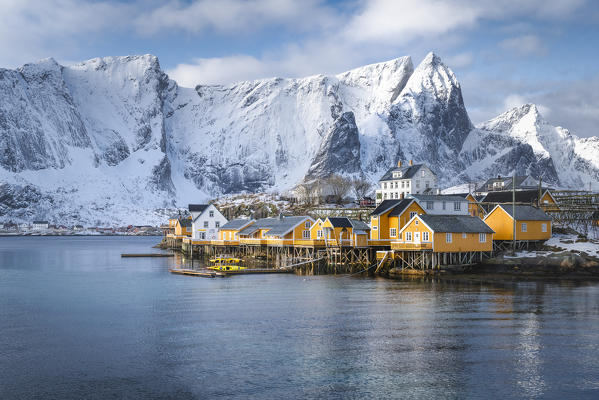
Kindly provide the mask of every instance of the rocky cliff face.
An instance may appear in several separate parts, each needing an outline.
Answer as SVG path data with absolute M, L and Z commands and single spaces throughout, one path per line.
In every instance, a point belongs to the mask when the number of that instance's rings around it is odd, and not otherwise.
M 540 176 L 547 182 L 574 187 L 599 182 L 599 138 L 579 139 L 564 129 L 547 125 L 533 105 L 521 106 L 475 128 L 470 122 L 455 74 L 432 52 L 415 69 L 409 56 L 359 68 L 334 76 L 319 75 L 300 79 L 277 78 L 214 86 L 180 87 L 163 73 L 154 56 L 107 57 L 65 67 L 50 59 L 13 70 L 0 70 L 0 219 L 61 218 L 65 223 L 82 221 L 93 224 L 140 222 L 160 223 L 163 216 L 156 213 L 157 209 L 201 201 L 226 193 L 289 189 L 305 178 L 323 177 L 331 173 L 360 175 L 376 181 L 388 167 L 401 159 L 427 163 L 438 175 L 443 186 L 514 171 Z M 25 204 L 16 197 L 32 199 Z

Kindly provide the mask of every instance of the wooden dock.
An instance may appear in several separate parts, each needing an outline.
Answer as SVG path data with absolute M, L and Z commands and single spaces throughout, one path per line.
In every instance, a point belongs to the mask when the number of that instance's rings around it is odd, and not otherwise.
M 264 268 L 262 269 L 245 269 L 233 271 L 218 271 L 224 273 L 227 275 L 234 275 L 255 274 L 267 274 L 288 273 L 292 273 L 295 271 L 291 268 Z
M 122 259 L 123 258 L 127 258 L 146 257 L 172 257 L 175 255 L 172 253 L 142 253 L 138 254 L 130 253 L 125 253 L 121 254 Z
M 226 274 L 220 271 L 203 271 L 187 269 L 170 269 L 169 272 L 176 274 L 192 276 L 203 277 L 207 278 L 224 277 L 226 276 Z

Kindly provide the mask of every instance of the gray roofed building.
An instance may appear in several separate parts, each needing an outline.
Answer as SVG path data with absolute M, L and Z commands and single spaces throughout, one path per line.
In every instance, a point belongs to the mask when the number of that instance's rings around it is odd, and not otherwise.
M 372 215 L 380 215 L 390 210 L 400 203 L 400 202 L 404 200 L 384 200 L 375 208 L 371 214 Z
M 243 229 L 239 233 L 240 236 L 249 236 L 261 229 L 267 229 L 266 236 L 278 236 L 285 235 L 299 224 L 308 219 L 312 221 L 311 217 L 303 216 L 283 216 L 276 218 L 264 218 L 258 219 L 251 225 Z
M 189 204 L 188 206 L 188 210 L 191 212 L 202 212 L 210 205 L 208 204 Z
M 369 225 L 366 223 L 362 221 L 353 219 L 350 219 L 350 224 L 351 222 L 352 227 L 357 234 L 357 231 L 368 231 L 371 229 Z
M 435 215 L 426 214 L 418 216 L 432 231 L 439 233 L 494 233 L 494 231 L 485 223 L 479 218 L 467 215 Z
M 351 221 L 346 217 L 329 217 L 328 219 L 334 227 L 352 227 Z
M 379 181 L 386 181 L 398 179 L 394 177 L 394 173 L 402 172 L 400 176 L 402 179 L 409 179 L 413 177 L 417 172 L 423 164 L 412 164 L 414 165 L 402 166 L 398 166 L 390 168 L 383 176 Z
M 439 194 L 409 194 L 408 197 L 410 198 L 414 198 L 420 201 L 465 201 L 465 196 L 458 195 L 454 194 L 443 195 Z
M 239 218 L 241 219 L 235 219 L 228 222 L 222 226 L 221 225 L 220 230 L 238 230 L 243 228 L 247 225 L 255 221 L 251 219 L 243 219 Z
M 514 218 L 514 212 L 513 208 L 515 207 L 515 216 L 516 221 L 534 221 L 545 220 L 550 221 L 551 217 L 542 210 L 538 208 L 526 205 L 499 205 L 495 207 L 499 207 L 503 209 L 510 217 Z

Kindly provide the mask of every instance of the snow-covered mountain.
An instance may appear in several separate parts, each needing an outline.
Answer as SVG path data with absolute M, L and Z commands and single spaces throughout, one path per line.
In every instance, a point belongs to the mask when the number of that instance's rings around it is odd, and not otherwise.
M 375 182 L 389 166 L 401 159 L 428 163 L 444 185 L 486 178 L 497 174 L 528 173 L 554 184 L 577 187 L 599 182 L 599 138 L 581 139 L 543 121 L 534 105 L 524 105 L 474 128 L 464 106 L 459 82 L 451 70 L 432 52 L 415 69 L 409 56 L 363 67 L 334 76 L 318 75 L 300 79 L 266 79 L 227 85 L 180 87 L 161 70 L 157 58 L 149 55 L 95 59 L 71 66 L 60 66 L 51 58 L 13 70 L 0 70 L 0 220 L 41 218 L 66 223 L 82 221 L 90 224 L 159 223 L 163 217 L 156 210 L 208 199 L 223 194 L 244 191 L 285 191 L 303 180 L 339 173 L 364 176 Z

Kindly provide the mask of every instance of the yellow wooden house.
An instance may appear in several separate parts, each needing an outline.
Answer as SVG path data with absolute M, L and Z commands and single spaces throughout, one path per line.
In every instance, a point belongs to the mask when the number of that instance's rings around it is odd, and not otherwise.
M 516 229 L 516 240 L 521 241 L 531 241 L 546 240 L 550 238 L 552 230 L 551 219 L 544 211 L 538 208 L 526 205 L 497 205 L 493 209 L 483 220 L 489 227 L 495 231 L 494 240 L 514 240 L 514 213 L 515 211 Z
M 280 216 L 275 218 L 263 218 L 255 220 L 252 224 L 248 225 L 240 230 L 238 234 L 240 244 L 253 245 L 269 245 L 274 246 L 289 245 L 293 245 L 295 241 L 310 238 L 310 229 L 314 221 L 310 216 Z
M 489 192 L 480 200 L 480 204 L 487 210 L 490 212 L 496 205 L 503 204 L 507 205 L 512 203 L 515 194 L 515 202 L 519 205 L 529 205 L 535 207 L 539 207 L 545 211 L 557 210 L 559 207 L 557 201 L 548 189 L 543 189 L 540 191 L 537 189 L 532 189 L 528 190 L 518 190 L 514 192 L 510 191 L 501 191 Z
M 436 215 L 425 214 L 414 216 L 401 230 L 398 238 L 393 241 L 391 245 L 392 250 L 413 251 L 429 250 L 435 253 L 480 252 L 490 252 L 493 248 L 493 230 L 478 217 L 463 215 Z
M 174 229 L 175 236 L 191 236 L 192 232 L 192 222 L 191 217 L 186 217 L 182 218 L 178 218 L 175 224 L 175 231 Z
M 476 198 L 472 193 L 468 193 L 465 197 L 468 202 L 468 207 L 469 215 L 481 218 L 481 219 L 485 217 L 485 213 L 484 209 Z
M 427 214 L 422 206 L 414 199 L 402 199 L 400 200 L 384 200 L 371 214 L 371 220 L 370 227 L 371 227 L 369 244 L 372 246 L 389 246 L 391 241 L 396 240 L 400 231 L 410 219 L 416 215 Z
M 220 244 L 235 245 L 239 244 L 239 232 L 247 227 L 251 226 L 256 221 L 252 219 L 235 219 L 228 222 L 219 228 L 218 235 L 218 239 L 214 244 Z
M 323 220 L 319 218 L 314 222 L 310 231 L 310 240 L 304 240 L 297 244 L 316 247 L 323 246 L 367 247 L 370 228 L 367 224 L 361 221 L 344 217 L 328 217 Z

